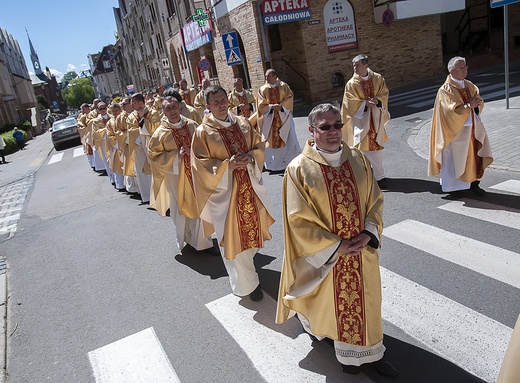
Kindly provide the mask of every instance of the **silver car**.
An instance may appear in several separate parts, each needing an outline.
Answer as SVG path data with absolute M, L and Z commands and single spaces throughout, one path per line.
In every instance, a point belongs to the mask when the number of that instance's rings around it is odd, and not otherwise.
M 58 150 L 58 149 L 62 143 L 75 140 L 79 143 L 80 141 L 80 136 L 77 130 L 77 123 L 75 117 L 67 117 L 67 118 L 54 122 L 54 123 L 51 129 L 51 138 L 55 149 Z

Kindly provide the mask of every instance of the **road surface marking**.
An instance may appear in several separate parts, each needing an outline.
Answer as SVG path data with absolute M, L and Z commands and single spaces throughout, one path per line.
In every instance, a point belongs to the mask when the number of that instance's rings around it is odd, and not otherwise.
M 94 372 L 95 381 L 98 383 L 148 383 L 155 382 L 168 383 L 170 382 L 181 383 L 152 327 L 151 327 L 115 342 L 87 353 Z
M 494 189 L 513 193 L 518 194 L 520 194 L 520 181 L 518 180 L 508 180 L 493 186 L 490 186 L 491 189 Z
M 61 161 L 63 157 L 64 153 L 57 153 L 52 156 L 48 163 L 48 165 Z
M 73 158 L 80 156 L 85 155 L 84 150 L 82 147 L 80 148 L 75 148 L 73 152 Z
M 274 324 L 276 302 L 266 294 L 261 302 L 251 302 L 247 297 L 244 304 L 240 303 L 241 298 L 230 294 L 205 305 L 213 315 L 229 333 L 245 352 L 259 373 L 268 383 L 275 382 L 293 383 L 308 382 L 325 382 L 329 379 L 334 380 L 333 374 L 339 370 L 336 379 L 340 379 L 344 373 L 340 370 L 332 349 L 320 341 L 314 348 L 308 335 L 303 332 L 300 322 L 294 318 L 282 325 Z M 320 360 L 316 357 L 306 357 L 314 349 L 324 347 Z M 365 382 L 369 381 L 365 375 L 360 373 L 358 382 Z M 314 371 L 326 371 L 328 377 L 319 373 Z M 253 309 L 244 306 L 250 306 L 255 308 Z
M 452 233 L 436 227 L 413 220 L 406 220 L 385 228 L 383 232 L 384 236 L 421 250 L 437 257 L 459 265 L 520 289 L 520 254 L 476 240 Z
M 477 219 L 520 230 L 520 209 L 508 208 L 502 206 L 488 203 L 472 199 L 461 199 L 463 200 L 454 201 L 444 205 L 438 206 L 439 209 L 463 215 Z
M 427 346 L 440 356 L 458 365 L 462 368 L 488 382 L 495 381 L 504 357 L 506 349 L 512 334 L 512 329 L 467 307 L 429 289 L 390 271 L 381 267 L 383 294 L 382 309 L 383 319 L 393 324 Z

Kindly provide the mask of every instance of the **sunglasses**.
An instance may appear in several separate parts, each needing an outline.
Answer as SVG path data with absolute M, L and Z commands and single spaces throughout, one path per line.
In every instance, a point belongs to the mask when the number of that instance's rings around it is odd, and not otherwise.
M 342 129 L 343 125 L 343 123 L 336 123 L 331 125 L 327 124 L 320 126 L 315 126 L 313 127 L 322 131 L 328 131 L 332 128 L 338 130 Z

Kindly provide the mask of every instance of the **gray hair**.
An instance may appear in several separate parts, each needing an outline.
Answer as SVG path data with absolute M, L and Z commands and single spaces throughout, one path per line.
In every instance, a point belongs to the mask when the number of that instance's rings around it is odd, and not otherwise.
M 368 64 L 368 56 L 367 56 L 364 54 L 359 54 L 352 59 L 352 63 L 355 64 L 357 62 L 361 61 L 361 63 L 365 65 Z
M 454 67 L 458 61 L 463 61 L 465 64 L 466 62 L 465 58 L 460 56 L 456 56 L 449 60 L 449 61 L 447 65 L 448 72 L 451 72 Z
M 341 115 L 340 109 L 332 104 L 328 103 L 324 103 L 318 105 L 313 108 L 309 114 L 308 118 L 308 122 L 310 126 L 315 127 L 315 126 L 320 115 L 330 111 L 337 115 Z

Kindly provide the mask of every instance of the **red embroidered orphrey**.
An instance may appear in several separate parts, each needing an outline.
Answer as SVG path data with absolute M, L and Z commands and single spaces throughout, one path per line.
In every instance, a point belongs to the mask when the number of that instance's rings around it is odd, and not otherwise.
M 269 146 L 270 148 L 274 149 L 281 148 L 285 146 L 285 144 L 281 138 L 279 133 L 282 126 L 282 122 L 281 120 L 280 113 L 276 111 L 273 111 L 273 115 L 271 127 L 272 135 L 272 141 Z M 280 91 L 278 87 L 274 88 L 269 87 L 269 100 L 271 104 L 280 104 Z
M 190 154 L 191 142 L 191 134 L 186 123 L 181 128 L 177 129 L 171 129 L 172 135 L 175 141 L 178 148 L 185 147 L 186 151 L 183 161 L 186 176 L 190 184 L 192 191 L 194 191 L 193 180 L 191 166 Z
M 237 97 L 238 99 L 240 104 L 249 104 L 249 102 L 245 93 L 243 94 L 245 95 L 238 95 L 237 93 Z M 244 117 L 249 118 L 251 114 L 251 110 L 244 110 L 240 109 L 241 112 Z
M 384 148 L 376 142 L 377 133 L 375 130 L 373 119 L 371 112 L 370 113 L 370 125 L 368 134 L 369 136 L 369 151 L 376 151 L 381 150 Z M 372 98 L 374 97 L 374 89 L 372 79 L 370 79 L 361 81 L 361 84 L 365 99 Z
M 233 174 L 238 186 L 236 213 L 237 213 L 239 234 L 241 245 L 241 251 L 253 248 L 259 248 L 263 247 L 263 241 L 261 233 L 260 217 L 255 200 L 257 198 L 251 183 L 247 169 L 233 169 Z M 240 151 L 244 153 L 248 152 L 247 144 L 243 133 L 236 123 L 227 128 L 221 128 L 217 129 L 221 136 L 228 153 L 230 157 Z
M 354 345 L 365 346 L 366 325 L 364 299 L 362 265 L 362 258 L 360 254 L 354 256 L 340 256 L 332 271 L 334 280 L 335 296 L 335 303 L 338 331 L 338 341 Z M 340 167 L 336 169 L 330 166 L 320 164 L 329 196 L 332 221 L 332 231 L 343 239 L 350 239 L 358 235 L 363 229 L 361 218 L 359 196 L 356 182 L 349 162 L 345 161 Z

